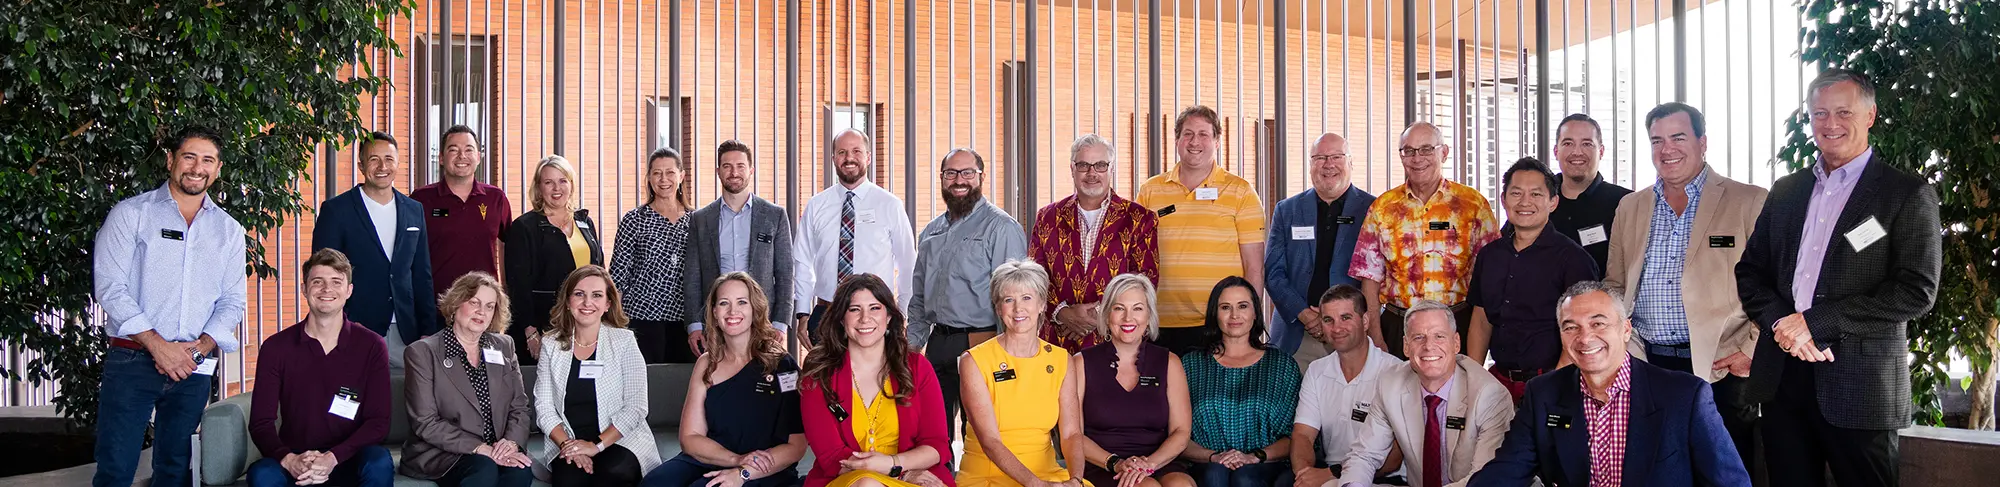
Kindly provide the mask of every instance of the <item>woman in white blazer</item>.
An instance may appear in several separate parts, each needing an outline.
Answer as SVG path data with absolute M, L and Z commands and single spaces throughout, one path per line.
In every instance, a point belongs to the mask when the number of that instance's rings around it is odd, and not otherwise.
M 662 463 L 647 419 L 648 405 L 646 366 L 633 333 L 627 329 L 618 291 L 605 268 L 592 265 L 573 270 L 560 289 L 564 302 L 550 317 L 551 332 L 543 342 L 535 390 L 536 423 L 547 435 L 537 461 L 548 468 L 550 483 L 557 487 L 617 485 L 637 485 L 644 474 Z

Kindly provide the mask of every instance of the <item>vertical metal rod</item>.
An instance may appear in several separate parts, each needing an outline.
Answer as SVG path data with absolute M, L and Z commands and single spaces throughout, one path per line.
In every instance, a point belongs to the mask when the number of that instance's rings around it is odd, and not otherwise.
M 1161 118 L 1162 109 L 1161 40 L 1163 36 L 1161 32 L 1160 0 L 1149 0 L 1148 19 L 1148 58 L 1147 62 L 1148 84 L 1148 108 L 1145 127 L 1148 134 L 1148 177 L 1161 173 L 1163 160 L 1163 134 L 1161 128 L 1155 126 Z M 1136 196 L 1136 188 L 1133 188 L 1133 195 Z
M 1563 54 L 1563 66 L 1562 87 L 1565 115 L 1576 112 L 1573 102 L 1573 91 L 1576 87 L 1571 72 L 1572 63 L 1570 59 L 1573 53 L 1571 50 L 1569 25 L 1570 21 L 1571 0 L 1563 0 L 1562 48 Z
M 1091 62 L 1093 70 L 1093 76 L 1091 80 L 1091 128 L 1093 133 L 1101 130 L 1099 123 L 1099 108 L 1098 104 L 1100 96 L 1099 85 L 1101 70 L 1101 48 L 1102 44 L 1100 36 L 1101 26 L 1099 22 L 1098 0 L 1092 0 L 1092 51 Z M 1114 31 L 1113 40 L 1115 44 L 1116 35 Z M 1051 140 L 1052 144 L 1059 141 Z
M 1437 40 L 1436 16 L 1437 7 L 1436 0 L 1429 0 L 1429 7 L 1427 13 L 1427 25 L 1425 26 L 1426 44 L 1427 73 L 1425 77 L 1426 91 L 1419 106 L 1420 111 L 1424 113 L 1426 120 L 1435 122 L 1437 117 L 1435 105 L 1435 98 L 1437 90 L 1438 74 L 1436 66 Z
M 675 147 L 682 151 L 693 152 L 696 148 L 683 146 L 684 121 L 682 117 L 680 76 L 682 63 L 680 54 L 681 38 L 681 0 L 668 0 L 668 11 L 667 36 L 673 39 L 665 44 L 666 54 L 666 63 L 655 63 L 653 92 L 657 97 L 661 92 L 659 81 L 659 64 L 667 65 L 667 75 L 666 104 L 670 121 L 667 125 L 668 146 Z M 659 22 L 660 18 L 659 6 L 656 2 L 654 24 L 654 51 L 657 57 L 661 50 Z
M 800 78 L 799 74 L 800 42 L 800 0 L 785 0 L 785 44 L 784 48 L 785 70 L 784 122 L 785 128 L 783 139 L 785 162 L 785 206 L 789 219 L 796 221 L 799 215 L 800 156 L 799 151 L 800 134 L 799 125 L 799 92 Z
M 553 70 L 552 111 L 554 116 L 549 118 L 553 125 L 553 147 L 548 154 L 564 154 L 566 117 L 565 96 L 565 74 L 566 14 L 566 2 L 557 2 L 554 6 L 554 34 L 551 51 L 554 61 L 551 65 Z
M 1244 45 L 1243 0 L 1237 0 L 1236 11 L 1236 22 L 1234 28 L 1236 35 L 1236 52 L 1233 61 L 1240 67 L 1235 69 L 1236 77 L 1233 89 L 1235 96 L 1234 103 L 1238 128 L 1235 132 L 1241 132 L 1251 126 L 1245 114 L 1243 74 L 1244 69 L 1240 69 L 1244 62 L 1243 49 Z M 1233 142 L 1232 147 L 1236 162 L 1236 171 L 1241 175 L 1256 177 L 1248 172 L 1248 167 L 1245 162 L 1247 137 L 1237 133 L 1225 133 L 1226 140 Z M 1216 20 L 1217 52 L 1215 65 L 1219 72 L 1222 65 L 1221 52 L 1222 32 L 1221 0 L 1217 0 Z M 1216 91 L 1219 104 L 1222 99 L 1222 90 L 1219 77 Z
M 605 78 L 604 74 L 605 59 L 603 46 L 605 38 L 605 0 L 598 0 L 596 22 L 594 31 L 596 42 L 595 50 L 597 54 L 594 85 L 595 97 L 593 110 L 596 114 L 596 123 L 591 129 L 598 133 L 591 134 L 591 139 L 595 142 L 589 163 L 594 169 L 592 185 L 600 184 L 603 179 L 603 169 L 605 165 L 604 134 L 603 116 L 605 109 Z M 603 206 L 603 191 L 591 191 L 594 198 L 594 207 L 602 212 Z
M 1550 71 L 1549 27 L 1548 0 L 1537 0 L 1536 39 L 1537 76 L 1536 83 L 1536 123 L 1537 143 L 1535 152 L 1543 161 L 1553 161 L 1550 150 L 1550 114 L 1551 96 L 1549 79 Z
M 1415 48 L 1416 42 L 1416 7 L 1415 0 L 1403 0 L 1402 30 L 1404 75 L 1403 84 L 1404 103 L 1403 112 L 1405 120 L 1414 123 L 1417 119 L 1417 101 L 1415 68 L 1417 64 Z
M 916 1 L 904 0 L 904 59 L 905 63 L 904 76 L 905 87 L 902 91 L 905 101 L 903 110 L 906 134 L 905 138 L 904 181 L 906 187 L 905 210 L 907 214 L 914 215 L 916 207 L 915 188 L 917 179 L 914 161 L 917 160 L 916 143 L 917 112 L 916 41 Z
M 1288 119 L 1287 75 L 1288 69 L 1286 45 L 1288 40 L 1287 13 L 1287 1 L 1277 1 L 1273 14 L 1276 35 L 1273 41 L 1273 92 L 1275 109 L 1273 129 L 1271 133 L 1272 141 L 1261 146 L 1276 149 L 1266 160 L 1271 172 L 1271 183 L 1266 198 L 1274 200 L 1282 195 L 1288 170 L 1285 154 L 1290 150 L 1286 144 Z M 1260 14 L 1260 48 L 1264 33 L 1263 16 Z M 1262 85 L 1260 81 L 1260 114 L 1263 98 Z M 1260 13 L 1266 4 L 1260 2 Z M 1306 24 L 1302 22 L 1302 36 Z
M 1081 45 L 1079 33 L 1080 9 L 1075 1 L 1072 1 L 1071 37 L 1070 41 L 1072 50 L 1069 60 L 1069 66 L 1072 76 L 1070 87 L 1072 95 L 1072 101 L 1069 106 L 1071 129 L 1076 132 L 1082 126 L 1081 93 L 1080 70 L 1078 66 L 1081 57 Z M 1056 37 L 1053 28 L 1056 18 L 1053 0 L 1051 6 L 1051 15 L 1052 37 Z M 1050 140 L 1055 140 L 1052 131 Z M 1051 106 L 1051 113 L 1057 111 Z M 1051 72 L 1055 63 L 1051 63 Z M 1054 130 L 1053 125 L 1050 130 Z
M 1364 0 L 1364 38 L 1367 42 L 1365 49 L 1368 58 L 1364 60 L 1364 102 L 1363 113 L 1367 115 L 1363 125 L 1371 125 L 1372 119 L 1376 112 L 1374 111 L 1375 99 L 1373 88 L 1373 81 L 1375 72 L 1372 65 L 1374 46 L 1376 41 L 1373 35 L 1375 25 L 1373 16 L 1376 0 Z M 1369 136 L 1365 137 L 1364 152 L 1369 154 L 1371 158 L 1375 155 L 1374 151 L 1374 131 L 1370 130 Z M 1367 181 L 1372 185 L 1373 181 L 1375 164 L 1365 164 Z M 1390 161 L 1396 160 L 1390 157 Z
M 1034 75 L 1024 77 L 1026 85 L 1022 91 L 1031 99 L 1022 104 L 1022 115 L 1020 119 L 1025 126 L 1023 132 L 1032 136 L 1022 138 L 1023 163 L 1020 167 L 1026 168 L 1022 177 L 1027 181 L 1037 181 L 1034 161 L 1039 161 L 1035 154 L 1036 146 L 1035 134 L 1038 107 L 1036 103 L 1040 97 L 1036 89 L 1037 80 Z M 1026 24 L 1030 26 L 1025 41 L 1027 55 L 1026 64 L 1032 72 L 1041 71 L 1039 51 L 1040 37 L 1036 28 L 1038 18 L 1039 0 L 1031 4 L 1025 16 Z M 1035 201 L 1037 184 L 1030 183 L 1021 185 L 1023 197 L 1026 201 Z M 1053 22 L 1051 32 L 1053 36 Z

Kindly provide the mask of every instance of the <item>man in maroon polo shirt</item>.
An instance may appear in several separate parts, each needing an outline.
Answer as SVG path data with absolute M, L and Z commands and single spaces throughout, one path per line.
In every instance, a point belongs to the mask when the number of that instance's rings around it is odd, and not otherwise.
M 468 126 L 456 125 L 446 130 L 441 139 L 440 164 L 445 175 L 442 181 L 418 188 L 409 195 L 424 206 L 433 274 L 433 296 L 442 294 L 458 278 L 475 270 L 499 276 L 502 239 L 514 216 L 507 194 L 498 187 L 479 182 L 475 177 L 483 156 L 479 136 Z
M 302 322 L 282 330 L 264 341 L 257 369 L 248 430 L 263 458 L 249 468 L 248 483 L 256 487 L 322 484 L 390 487 L 395 476 L 390 452 L 381 445 L 390 427 L 392 408 L 386 344 L 383 337 L 364 326 L 343 317 L 344 307 L 353 290 L 351 262 L 338 250 L 320 248 L 302 266 L 302 290 L 309 304 L 309 314 Z

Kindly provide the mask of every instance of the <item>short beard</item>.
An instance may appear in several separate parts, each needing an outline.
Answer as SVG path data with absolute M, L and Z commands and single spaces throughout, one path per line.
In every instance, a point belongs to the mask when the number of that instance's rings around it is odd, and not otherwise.
M 836 171 L 839 180 L 845 185 L 853 185 L 861 181 L 866 173 L 866 169 L 864 166 L 863 170 L 858 172 L 851 177 L 844 172 Z
M 951 195 L 949 186 L 943 198 L 947 205 L 948 212 L 953 215 L 962 216 L 968 212 L 982 200 L 983 196 L 981 186 L 971 185 L 963 197 Z

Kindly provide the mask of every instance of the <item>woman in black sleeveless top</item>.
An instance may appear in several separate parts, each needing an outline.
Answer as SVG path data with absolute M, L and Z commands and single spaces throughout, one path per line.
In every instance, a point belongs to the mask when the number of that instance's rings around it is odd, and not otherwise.
M 797 368 L 794 360 L 782 351 L 782 342 L 771 324 L 764 291 L 748 274 L 737 272 L 719 277 L 709 295 L 707 326 L 703 329 L 706 352 L 696 362 L 697 380 L 691 380 L 682 415 L 679 438 L 684 451 L 648 474 L 642 485 L 653 487 L 702 487 L 717 479 L 723 487 L 775 487 L 796 483 L 795 464 L 802 458 L 807 446 L 800 417 Z
M 1107 286 L 1100 309 L 1100 337 L 1106 340 L 1072 357 L 1072 370 L 1083 370 L 1079 402 L 1084 412 L 1085 456 L 1088 462 L 1084 478 L 1097 487 L 1194 487 L 1194 480 L 1175 459 L 1188 444 L 1191 428 L 1191 413 L 1187 381 L 1179 360 L 1166 349 L 1145 341 L 1158 333 L 1158 320 L 1153 311 L 1154 291 L 1151 282 L 1143 275 L 1125 274 L 1114 277 Z

